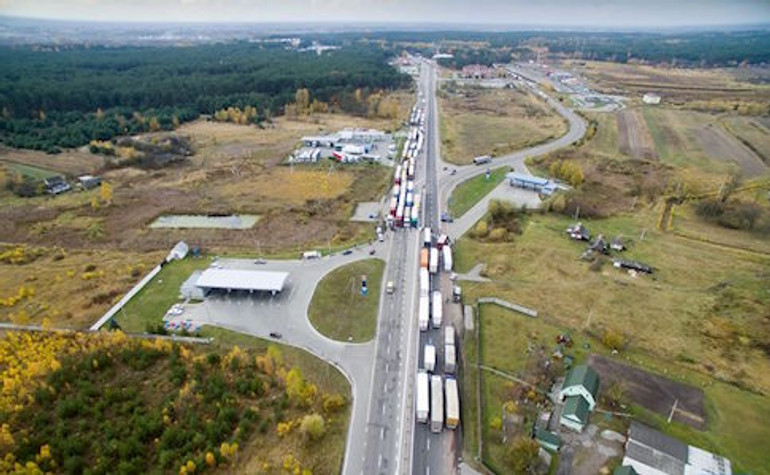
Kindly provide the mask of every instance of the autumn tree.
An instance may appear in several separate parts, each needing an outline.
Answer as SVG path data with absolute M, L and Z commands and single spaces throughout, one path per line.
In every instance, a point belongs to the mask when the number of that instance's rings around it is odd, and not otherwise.
M 155 132 L 156 132 L 162 129 L 161 128 L 158 118 L 153 116 L 150 120 L 149 123 L 149 127 L 150 131 Z
M 612 329 L 608 329 L 603 332 L 601 339 L 602 344 L 609 349 L 618 351 L 622 349 L 625 345 L 625 340 L 624 336 L 620 333 Z
M 102 181 L 100 187 L 100 197 L 103 203 L 109 204 L 112 203 L 113 195 L 113 186 L 109 183 L 105 181 Z
M 299 113 L 304 113 L 307 111 L 310 101 L 308 88 L 301 88 L 296 91 L 295 96 L 295 103 Z
M 506 450 L 506 456 L 507 462 L 513 473 L 520 475 L 534 474 L 537 465 L 539 450 L 539 444 L 534 440 L 525 436 L 519 436 L 512 441 L 508 446 Z

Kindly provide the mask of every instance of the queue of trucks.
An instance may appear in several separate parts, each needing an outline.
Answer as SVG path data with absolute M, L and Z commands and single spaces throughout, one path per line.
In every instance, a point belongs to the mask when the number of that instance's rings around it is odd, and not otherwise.
M 390 202 L 388 221 L 391 227 L 410 227 L 415 228 L 419 227 L 420 195 L 416 192 L 414 183 L 415 169 L 415 160 L 422 148 L 424 135 L 421 129 L 424 122 L 424 112 L 414 105 L 410 119 L 411 126 L 402 150 L 402 164 L 397 166 L 395 170 L 393 192 Z
M 422 241 L 423 246 L 420 252 L 418 322 L 420 331 L 426 331 L 430 328 L 439 329 L 443 328 L 443 376 L 437 372 L 439 341 L 437 345 L 430 341 L 424 345 L 422 367 L 417 374 L 416 397 L 416 418 L 418 422 L 427 424 L 430 420 L 430 431 L 439 434 L 445 425 L 448 429 L 454 429 L 459 425 L 460 417 L 459 395 L 457 382 L 454 376 L 457 370 L 457 352 L 454 326 L 443 323 L 443 296 L 441 290 L 431 290 L 431 281 L 439 272 L 439 258 L 443 263 L 443 270 L 450 273 L 453 267 L 451 244 L 446 234 L 439 236 L 434 246 L 431 230 L 426 227 L 423 231 Z

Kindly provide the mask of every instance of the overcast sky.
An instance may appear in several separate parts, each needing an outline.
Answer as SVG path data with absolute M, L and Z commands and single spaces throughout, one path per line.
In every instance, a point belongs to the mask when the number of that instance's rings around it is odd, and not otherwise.
M 770 0 L 0 0 L 0 14 L 16 16 L 71 20 L 185 22 L 409 22 L 488 24 L 503 24 L 523 26 L 598 27 L 666 27 L 682 25 L 708 25 L 762 23 L 770 23 Z

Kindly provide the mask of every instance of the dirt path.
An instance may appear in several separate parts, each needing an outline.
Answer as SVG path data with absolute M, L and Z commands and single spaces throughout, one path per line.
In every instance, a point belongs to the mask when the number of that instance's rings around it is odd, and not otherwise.
M 617 114 L 617 120 L 619 136 L 619 148 L 622 153 L 637 158 L 654 159 L 658 157 L 650 132 L 638 109 L 625 109 Z

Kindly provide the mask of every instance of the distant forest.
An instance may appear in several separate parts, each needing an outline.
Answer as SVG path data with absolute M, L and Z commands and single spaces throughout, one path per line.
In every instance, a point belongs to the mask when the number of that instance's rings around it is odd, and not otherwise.
M 756 31 L 661 33 L 638 33 L 526 31 L 504 32 L 439 31 L 429 32 L 408 32 L 343 33 L 324 35 L 308 35 L 302 39 L 308 41 L 314 39 L 333 44 L 342 44 L 365 36 L 368 40 L 388 42 L 392 47 L 403 44 L 408 49 L 426 55 L 431 55 L 436 52 L 435 48 L 409 46 L 430 43 L 440 46 L 441 52 L 453 53 L 456 58 L 440 60 L 444 65 L 459 68 L 472 63 L 488 64 L 509 61 L 512 56 L 517 59 L 528 59 L 536 57 L 532 47 L 547 48 L 550 55 L 559 57 L 619 62 L 623 63 L 633 60 L 655 64 L 663 63 L 694 67 L 736 66 L 742 64 L 770 64 L 770 30 Z M 458 42 L 485 44 L 489 47 L 478 47 L 458 44 Z
M 260 118 L 281 114 L 285 105 L 292 102 L 297 89 L 308 88 L 311 99 L 322 101 L 339 110 L 360 113 L 361 108 L 354 95 L 357 88 L 365 94 L 380 89 L 389 90 L 409 86 L 411 79 L 386 64 L 389 53 L 378 46 L 354 45 L 321 54 L 287 50 L 278 45 L 239 42 L 188 47 L 103 47 L 71 46 L 57 51 L 28 48 L 0 48 L 0 108 L 0 142 L 13 147 L 37 149 L 56 154 L 63 147 L 76 147 L 94 140 L 106 140 L 119 135 L 152 130 L 168 130 L 183 122 L 229 107 L 256 107 Z

